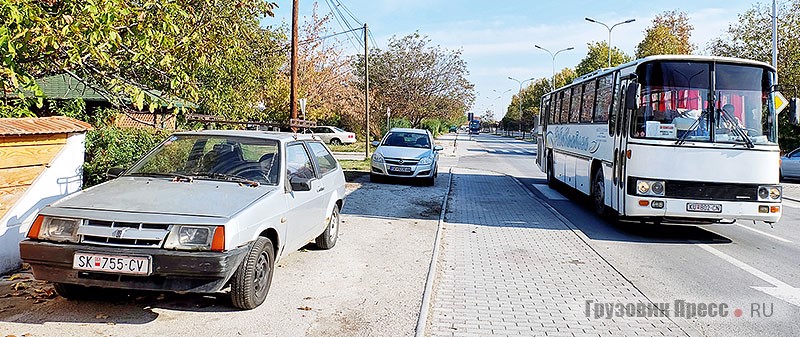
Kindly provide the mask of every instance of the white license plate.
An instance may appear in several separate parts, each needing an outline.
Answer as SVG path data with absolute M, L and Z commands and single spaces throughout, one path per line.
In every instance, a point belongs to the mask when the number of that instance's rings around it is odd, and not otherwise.
M 695 212 L 722 213 L 722 204 L 696 203 L 687 203 L 687 211 Z
M 388 167 L 389 171 L 398 172 L 411 172 L 412 168 L 410 167 L 391 166 Z
M 121 256 L 97 254 L 76 252 L 73 259 L 73 269 L 100 272 L 140 275 L 149 275 L 151 272 L 151 257 L 147 256 Z

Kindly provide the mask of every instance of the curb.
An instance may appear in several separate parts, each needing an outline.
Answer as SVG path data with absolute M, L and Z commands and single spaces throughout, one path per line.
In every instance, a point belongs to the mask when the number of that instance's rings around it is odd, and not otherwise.
M 437 270 L 437 263 L 439 255 L 439 250 L 441 239 L 441 235 L 443 223 L 447 208 L 447 201 L 451 192 L 453 179 L 452 169 L 451 167 L 448 171 L 449 176 L 448 187 L 443 199 L 439 220 L 438 221 L 433 250 L 425 285 L 422 301 L 420 305 L 420 311 L 417 322 L 414 337 L 423 337 L 426 329 L 431 297 L 435 275 Z

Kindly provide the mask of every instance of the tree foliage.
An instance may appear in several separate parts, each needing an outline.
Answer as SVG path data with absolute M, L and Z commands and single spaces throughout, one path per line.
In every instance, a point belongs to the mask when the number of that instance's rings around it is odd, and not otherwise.
M 739 15 L 737 21 L 729 26 L 725 35 L 711 41 L 708 46 L 709 51 L 712 55 L 752 59 L 771 64 L 771 7 L 763 3 L 753 5 L 750 9 Z M 778 53 L 777 66 L 779 82 L 783 88 L 783 93 L 788 96 L 797 94 L 792 90 L 800 85 L 800 30 L 800 0 L 793 0 L 788 2 L 778 2 L 777 20 L 778 24 Z M 792 125 L 789 121 L 787 112 L 779 115 L 779 142 L 782 149 L 791 150 L 800 146 L 800 127 Z
M 379 120 L 385 117 L 386 108 L 390 108 L 393 116 L 408 119 L 412 126 L 419 127 L 424 119 L 454 120 L 464 115 L 475 99 L 473 84 L 466 78 L 468 74 L 466 63 L 461 56 L 461 51 L 453 51 L 431 45 L 430 39 L 416 32 L 401 38 L 391 37 L 386 50 L 374 49 L 370 50 L 369 67 L 369 75 L 371 103 L 371 114 L 380 126 Z M 353 63 L 353 70 L 357 77 L 355 85 L 363 91 L 364 85 L 364 57 L 359 55 Z M 377 132 L 380 128 L 371 128 Z
M 608 56 L 609 50 L 607 42 L 603 41 L 601 42 L 591 42 L 587 44 L 588 52 L 586 56 L 578 64 L 575 69 L 578 77 L 592 72 L 599 69 L 608 67 Z M 629 62 L 633 59 L 618 48 L 615 47 L 611 49 L 611 67 Z
M 689 22 L 689 18 L 685 12 L 674 11 L 666 11 L 656 16 L 652 21 L 652 25 L 644 31 L 646 37 L 636 46 L 636 58 L 641 58 L 652 55 L 671 54 L 690 54 L 697 48 L 689 41 L 694 28 Z

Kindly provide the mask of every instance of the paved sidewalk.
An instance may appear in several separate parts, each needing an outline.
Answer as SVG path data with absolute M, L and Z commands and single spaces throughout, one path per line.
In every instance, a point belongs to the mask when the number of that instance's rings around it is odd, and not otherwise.
M 787 183 L 785 182 L 781 184 L 782 186 L 782 190 L 784 198 L 789 199 L 795 201 L 800 201 L 800 184 L 794 183 Z
M 646 298 L 554 215 L 509 177 L 480 171 L 454 169 L 454 184 L 443 230 L 441 251 L 426 335 L 431 336 L 686 336 L 674 322 L 664 317 L 633 317 L 595 318 L 586 316 L 586 300 L 604 303 L 649 303 Z

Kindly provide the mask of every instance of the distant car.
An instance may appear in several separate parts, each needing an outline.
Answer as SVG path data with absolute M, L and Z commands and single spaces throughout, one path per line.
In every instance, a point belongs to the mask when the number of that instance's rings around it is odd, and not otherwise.
M 781 157 L 780 170 L 780 177 L 783 179 L 800 179 L 800 148 L 798 148 Z
M 255 308 L 265 300 L 270 287 L 276 261 L 314 240 L 320 249 L 331 249 L 338 240 L 339 216 L 345 193 L 343 170 L 324 144 L 305 135 L 256 131 L 202 131 L 175 133 L 129 169 L 115 179 L 79 192 L 42 209 L 19 247 L 22 260 L 31 265 L 35 278 L 53 282 L 56 292 L 65 298 L 74 299 L 97 296 L 100 288 L 109 288 L 204 293 L 212 293 L 229 288 L 233 306 L 245 309 Z
M 372 181 L 379 181 L 385 177 L 398 177 L 422 179 L 426 185 L 432 186 L 438 173 L 438 152 L 442 150 L 442 146 L 436 146 L 430 132 L 424 129 L 392 128 L 384 137 L 381 142 L 376 141 L 371 144 L 377 147 L 372 157 L 371 164 L 371 173 L 370 177 Z
M 452 133 L 453 133 L 457 132 L 458 128 L 456 126 L 452 126 L 449 128 L 449 132 Z
M 346 131 L 340 128 L 331 126 L 319 126 L 311 129 L 313 133 L 327 143 L 334 145 L 347 144 L 351 144 L 356 142 L 355 134 L 351 132 Z

